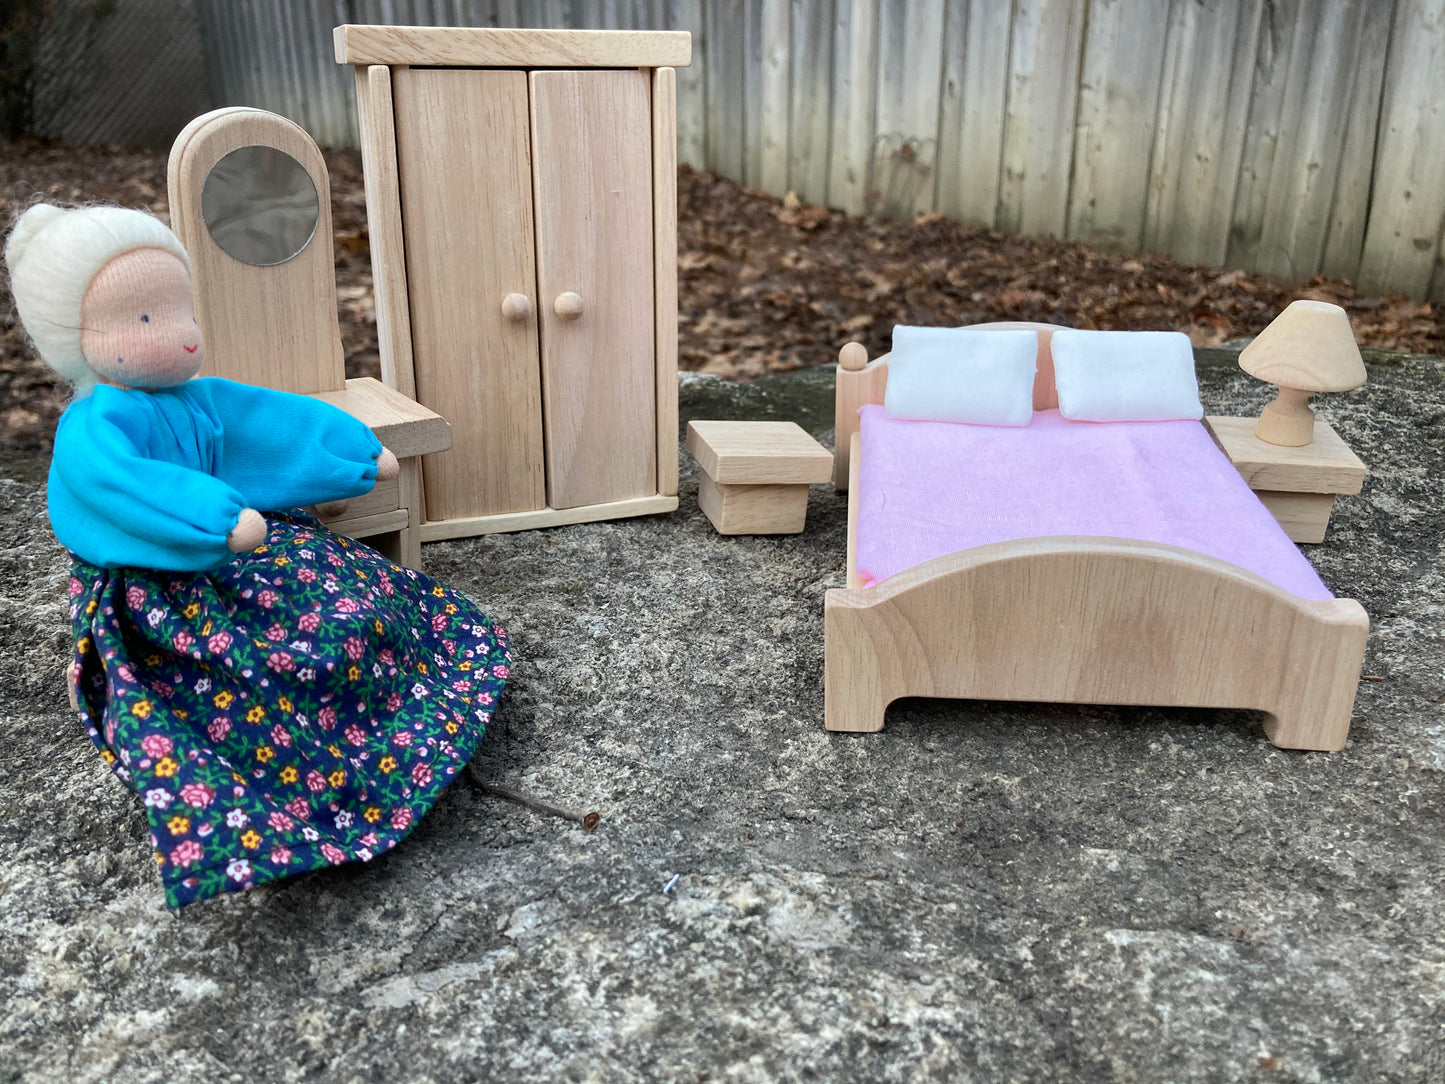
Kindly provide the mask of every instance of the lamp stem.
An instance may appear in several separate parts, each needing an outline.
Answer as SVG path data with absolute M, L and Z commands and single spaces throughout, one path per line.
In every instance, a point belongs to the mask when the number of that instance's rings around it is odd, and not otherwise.
M 1296 447 L 1305 446 L 1312 442 L 1315 416 L 1308 404 L 1311 392 L 1281 385 L 1277 397 L 1264 408 L 1255 429 L 1255 435 L 1265 442 L 1280 446 Z

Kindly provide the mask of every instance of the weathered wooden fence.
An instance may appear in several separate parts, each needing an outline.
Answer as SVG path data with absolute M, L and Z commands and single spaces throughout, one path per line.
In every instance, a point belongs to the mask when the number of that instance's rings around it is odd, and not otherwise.
M 1190 261 L 1251 268 L 1298 279 L 1317 272 L 1355 279 L 1366 292 L 1398 292 L 1445 301 L 1445 0 L 578 0 L 195 0 L 215 102 L 260 105 L 294 117 L 324 143 L 354 142 L 351 79 L 332 60 L 331 27 L 340 22 L 688 29 L 694 34 L 694 65 L 678 74 L 680 158 L 773 192 L 858 211 L 909 213 L 931 210 L 1004 230 L 1072 238 L 1115 250 L 1160 250 Z

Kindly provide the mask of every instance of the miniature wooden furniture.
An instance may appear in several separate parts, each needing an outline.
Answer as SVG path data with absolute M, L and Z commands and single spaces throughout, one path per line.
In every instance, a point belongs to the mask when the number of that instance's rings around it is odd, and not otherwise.
M 1268 713 L 1263 728 L 1275 746 L 1333 751 L 1345 743 L 1368 632 L 1368 617 L 1358 602 L 1348 599 L 1305 600 L 1233 564 L 1179 547 L 1118 538 L 1057 536 L 981 545 L 927 561 L 865 588 L 856 569 L 859 457 L 858 406 L 884 402 L 888 355 L 858 367 L 858 351 L 843 353 L 837 375 L 837 463 L 849 476 L 848 588 L 827 591 L 825 606 L 825 725 L 833 731 L 881 730 L 887 704 L 903 696 L 1256 709 Z M 1040 331 L 1035 410 L 1056 406 L 1049 325 L 1017 325 Z
M 384 381 L 451 420 L 455 440 L 449 451 L 424 457 L 425 539 L 437 539 L 673 511 L 677 506 L 676 67 L 689 64 L 691 44 L 686 32 L 555 31 L 344 25 L 334 31 L 337 62 L 354 65 Z
M 1323 542 L 1336 495 L 1360 493 L 1367 472 L 1365 466 L 1326 421 L 1314 422 L 1313 439 L 1308 445 L 1295 447 L 1268 443 L 1255 434 L 1255 419 L 1211 416 L 1204 419 L 1213 438 L 1295 543 L 1316 543 Z
M 720 534 L 798 534 L 805 529 L 809 484 L 828 481 L 832 474 L 833 456 L 793 422 L 691 421 L 687 431 L 687 448 L 700 464 L 699 505 Z
M 1287 447 L 1301 447 L 1311 444 L 1315 418 L 1307 403 L 1311 393 L 1347 391 L 1365 384 L 1366 373 L 1346 312 L 1337 305 L 1311 300 L 1298 300 L 1293 302 L 1240 353 L 1240 367 L 1257 378 L 1279 386 L 1278 396 L 1263 409 L 1254 433 L 1262 442 Z
M 346 379 L 337 314 L 328 173 L 320 150 L 302 128 L 282 117 L 255 108 L 225 108 L 197 117 L 177 136 L 168 161 L 168 191 L 172 226 L 192 258 L 197 318 L 208 345 L 204 374 L 326 399 L 366 423 L 400 461 L 400 475 L 358 498 L 317 510 L 333 530 L 366 541 L 400 563 L 420 568 L 421 456 L 446 449 L 452 439 L 444 418 L 373 378 Z

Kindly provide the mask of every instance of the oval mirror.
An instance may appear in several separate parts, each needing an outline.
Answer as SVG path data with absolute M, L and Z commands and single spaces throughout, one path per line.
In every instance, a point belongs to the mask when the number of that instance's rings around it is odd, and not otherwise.
M 202 215 L 211 238 L 227 253 L 243 263 L 267 267 L 285 262 L 304 250 L 316 230 L 319 218 L 319 204 L 316 188 L 306 168 L 292 156 L 271 146 L 251 145 L 227 153 L 209 171 L 202 190 Z

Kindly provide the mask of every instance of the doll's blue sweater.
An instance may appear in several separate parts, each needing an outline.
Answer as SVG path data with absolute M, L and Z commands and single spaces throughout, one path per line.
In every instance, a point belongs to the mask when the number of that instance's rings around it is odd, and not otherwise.
M 83 561 L 105 568 L 134 567 L 175 571 L 199 571 L 221 566 L 234 558 L 225 541 L 242 509 L 276 510 L 357 496 L 373 488 L 381 445 L 367 427 L 341 410 L 318 400 L 216 378 L 203 378 L 151 392 L 99 385 L 92 394 L 73 403 L 60 418 L 48 485 L 49 514 L 57 539 Z

